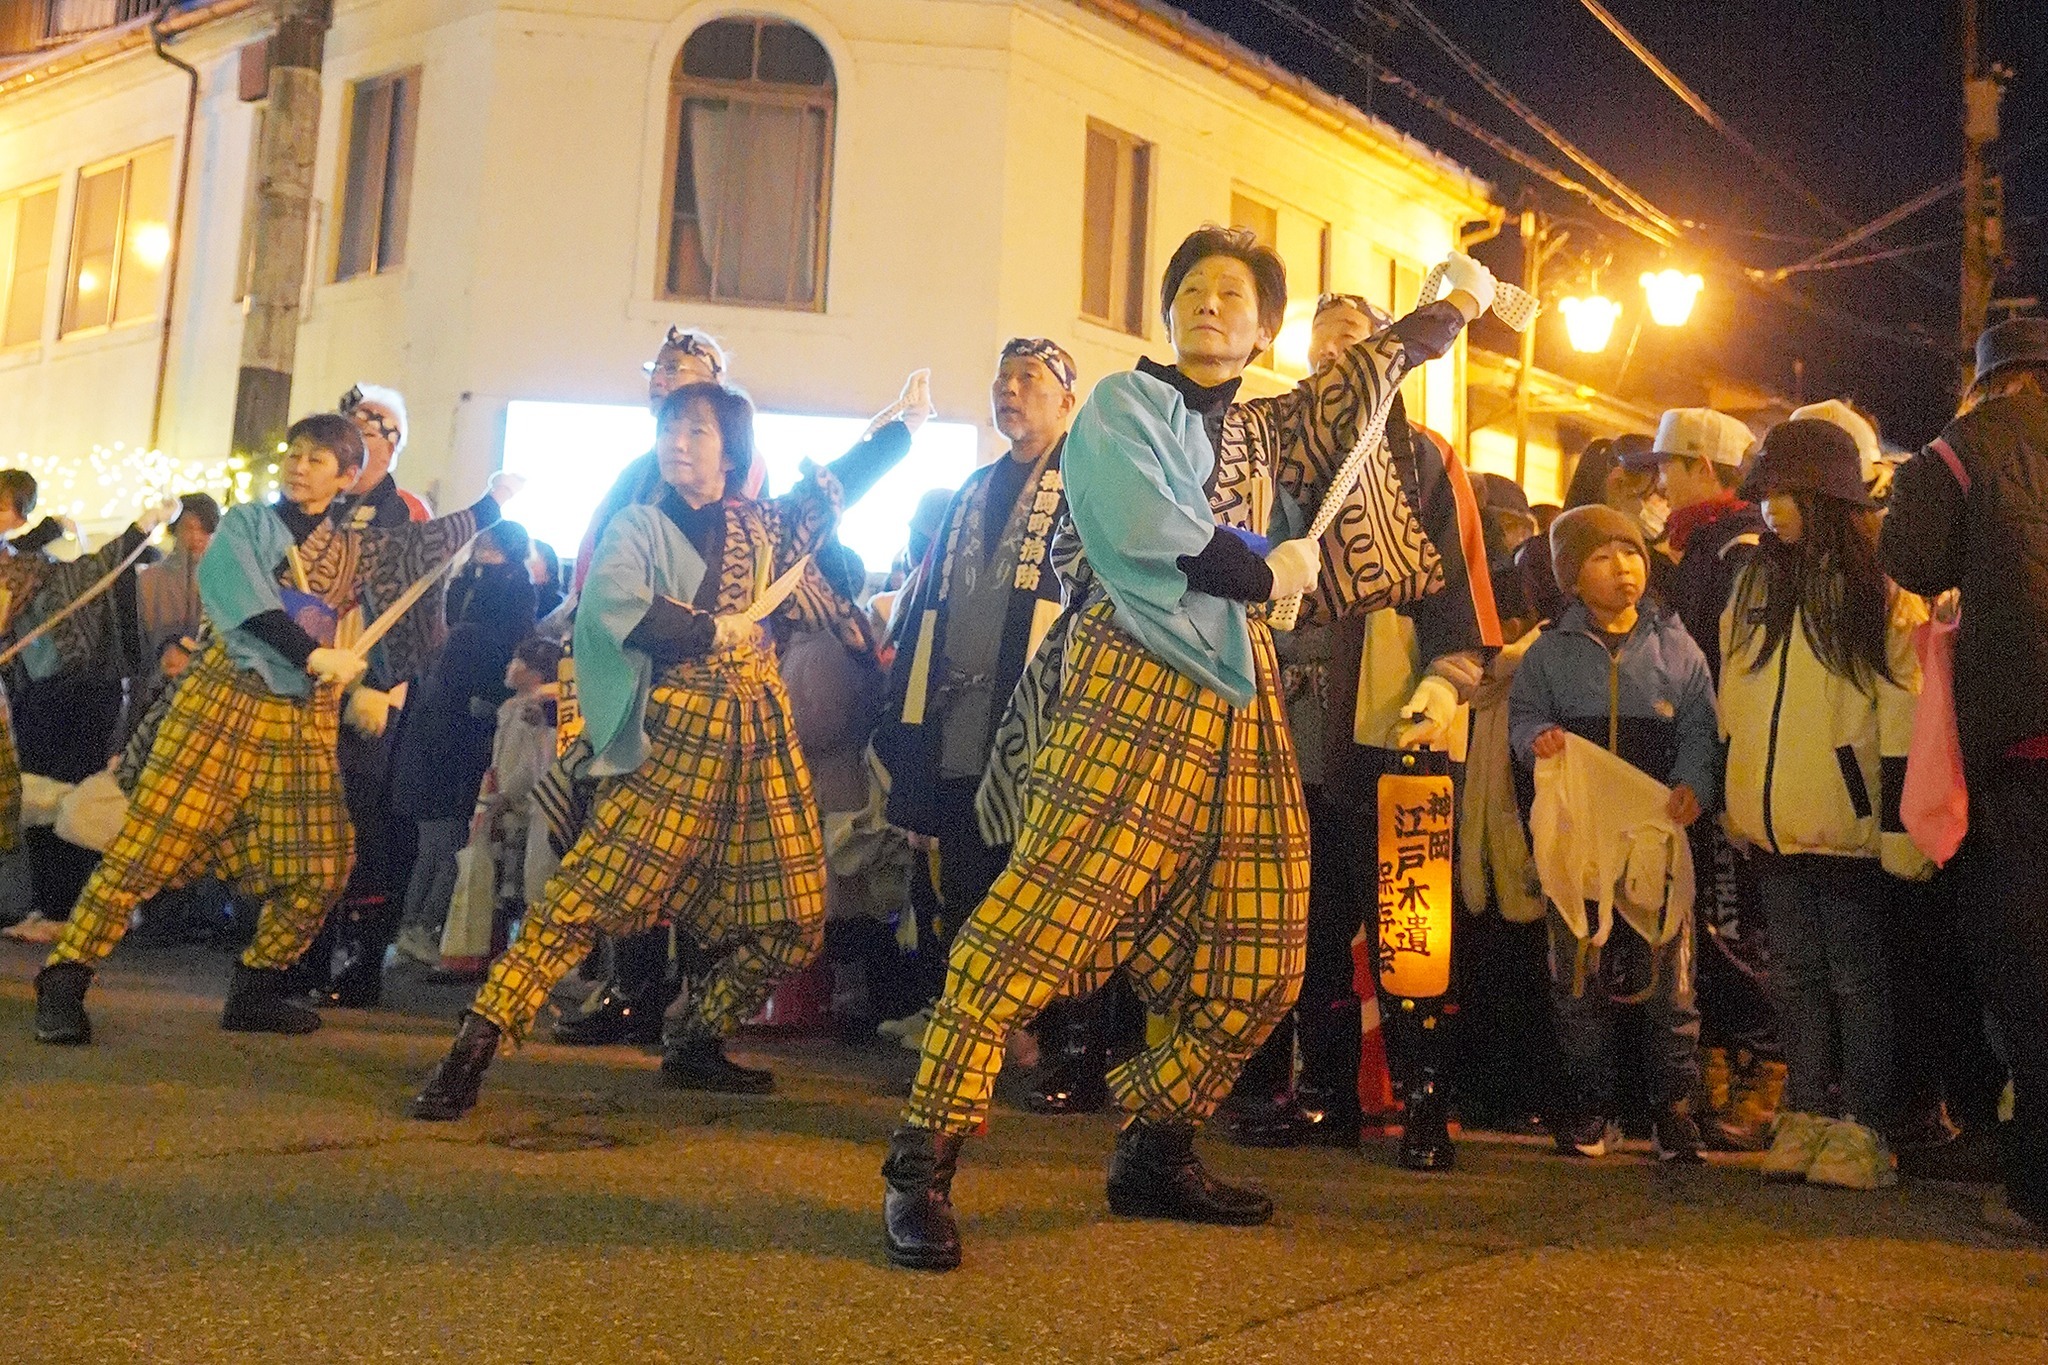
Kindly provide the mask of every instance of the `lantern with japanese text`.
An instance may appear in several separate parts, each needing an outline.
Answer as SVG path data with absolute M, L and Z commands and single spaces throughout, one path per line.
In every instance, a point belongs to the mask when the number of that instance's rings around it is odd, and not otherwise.
M 1448 773 L 1427 773 L 1428 755 L 1402 753 L 1398 771 L 1381 776 L 1378 788 L 1378 981 L 1389 995 L 1415 999 L 1440 997 L 1449 991 L 1453 916 L 1452 867 L 1455 803 L 1453 781 Z

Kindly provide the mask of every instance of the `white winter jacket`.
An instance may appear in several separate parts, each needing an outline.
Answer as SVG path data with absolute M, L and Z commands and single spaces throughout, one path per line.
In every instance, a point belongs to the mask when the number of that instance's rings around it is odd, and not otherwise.
M 1878 679 L 1868 691 L 1826 668 L 1812 650 L 1797 611 L 1786 639 L 1759 670 L 1755 665 L 1764 640 L 1760 629 L 1738 641 L 1735 614 L 1750 568 L 1737 583 L 1721 622 L 1722 668 L 1719 692 L 1721 733 L 1728 746 L 1725 799 L 1727 824 L 1735 836 L 1771 853 L 1874 857 L 1895 875 L 1917 880 L 1931 875 L 1932 865 L 1912 844 L 1900 821 L 1898 804 L 1921 675 L 1911 636 L 1928 611 L 1920 598 L 1895 590 L 1886 649 L 1894 681 Z

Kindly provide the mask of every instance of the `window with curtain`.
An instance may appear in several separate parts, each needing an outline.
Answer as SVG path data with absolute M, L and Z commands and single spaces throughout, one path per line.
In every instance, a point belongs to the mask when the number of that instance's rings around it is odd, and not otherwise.
M 348 141 L 341 198 L 342 206 L 334 277 L 337 282 L 392 269 L 402 264 L 421 74 L 416 69 L 351 83 L 348 107 Z
M 829 55 L 814 36 L 794 22 L 749 16 L 713 21 L 692 32 L 677 59 L 671 86 L 667 221 L 663 236 L 661 297 L 817 310 L 823 309 L 830 177 L 836 97 L 834 71 Z
M 81 174 L 75 203 L 69 274 L 66 281 L 62 332 L 66 334 L 145 320 L 156 315 L 162 298 L 165 269 L 170 251 L 171 146 L 166 142 L 116 161 L 88 168 Z
M 58 191 L 55 185 L 15 192 L 0 199 L 0 311 L 0 348 L 31 345 L 42 338 L 50 273 L 53 261 Z
M 1144 336 L 1148 311 L 1147 252 L 1152 146 L 1106 124 L 1089 120 L 1084 165 L 1083 315 L 1135 336 Z

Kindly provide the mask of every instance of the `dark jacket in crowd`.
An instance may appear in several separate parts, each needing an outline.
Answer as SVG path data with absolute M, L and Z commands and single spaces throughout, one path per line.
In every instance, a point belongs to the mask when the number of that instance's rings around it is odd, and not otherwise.
M 460 586 L 461 613 L 437 659 L 408 700 L 392 778 L 392 804 L 399 813 L 421 821 L 469 816 L 490 763 L 497 707 L 510 695 L 503 678 L 517 645 L 533 630 L 536 595 L 523 565 L 470 566 L 450 589 L 452 599 Z
M 1765 527 L 1758 507 L 1731 494 L 1672 513 L 1668 529 L 1668 544 L 1681 557 L 1667 572 L 1668 602 L 1705 656 L 1712 678 L 1720 678 L 1720 622 L 1738 574 L 1755 553 Z
M 1961 588 L 1962 611 L 1955 656 L 1955 699 L 1965 768 L 1970 781 L 2018 745 L 2048 736 L 2048 398 L 2026 393 L 1991 399 L 1949 425 L 1939 440 L 1902 465 L 1895 479 L 1879 548 L 1884 569 L 1903 587 L 1926 597 Z

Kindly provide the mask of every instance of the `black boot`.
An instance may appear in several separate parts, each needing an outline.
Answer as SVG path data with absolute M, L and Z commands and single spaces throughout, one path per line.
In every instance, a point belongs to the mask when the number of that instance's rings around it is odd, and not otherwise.
M 1221 1182 L 1209 1176 L 1192 1147 L 1196 1127 L 1189 1123 L 1153 1123 L 1134 1119 L 1119 1134 L 1109 1168 L 1107 1190 L 1110 1211 L 1121 1216 L 1155 1217 L 1214 1224 L 1252 1226 L 1269 1222 L 1274 1212 L 1270 1198 L 1258 1191 Z
M 1038 1034 L 1043 1052 L 1037 1078 L 1026 1102 L 1035 1112 L 1057 1115 L 1096 1113 L 1107 1104 L 1107 1049 L 1098 1022 L 1099 1010 L 1095 996 L 1082 1000 L 1056 1000 L 1041 1013 Z
M 1448 1116 L 1443 1084 L 1434 1066 L 1419 1067 L 1416 1083 L 1407 1088 L 1405 1099 L 1405 1117 L 1397 1150 L 1397 1162 L 1402 1168 L 1417 1171 L 1448 1171 L 1455 1165 L 1455 1147 L 1448 1130 Z
M 1348 997 L 1320 1010 L 1297 1010 L 1297 1026 L 1302 1064 L 1294 1105 L 1300 1117 L 1299 1145 L 1354 1148 L 1360 1144 L 1362 1119 L 1358 1090 L 1361 1049 L 1361 1003 L 1354 997 Z
M 94 975 L 93 969 L 81 963 L 61 962 L 45 966 L 35 977 L 36 1005 L 33 1028 L 36 1042 L 55 1045 L 82 1045 L 91 1042 L 91 1026 L 83 1001 Z
M 882 1170 L 885 1183 L 884 1218 L 888 1257 L 893 1264 L 909 1269 L 943 1271 L 959 1267 L 961 1248 L 950 1192 L 963 1137 L 906 1125 L 894 1132 Z
M 451 1121 L 463 1117 L 476 1103 L 484 1075 L 495 1056 L 502 1036 L 500 1029 L 472 1011 L 466 1011 L 448 1055 L 437 1066 L 407 1110 L 411 1118 L 428 1121 Z
M 252 969 L 238 962 L 234 965 L 220 1023 L 224 1030 L 239 1032 L 264 1032 L 297 1035 L 317 1031 L 322 1023 L 317 1012 L 288 1000 L 292 987 L 288 972 L 283 969 Z
M 343 1009 L 374 1009 L 381 1005 L 382 953 L 373 957 L 353 944 L 344 966 L 333 975 L 325 989 L 316 994 L 314 1003 L 319 1006 Z
M 562 1018 L 554 1026 L 550 1037 L 555 1043 L 574 1046 L 596 1046 L 617 1044 L 648 1045 L 661 1041 L 663 1011 L 667 1003 L 658 981 L 653 988 L 634 991 L 614 979 L 607 982 L 579 1014 Z
M 770 1071 L 740 1066 L 724 1056 L 722 1039 L 687 1027 L 664 1044 L 660 1068 L 661 1083 L 672 1088 L 739 1094 L 768 1094 L 774 1091 L 774 1078 Z

